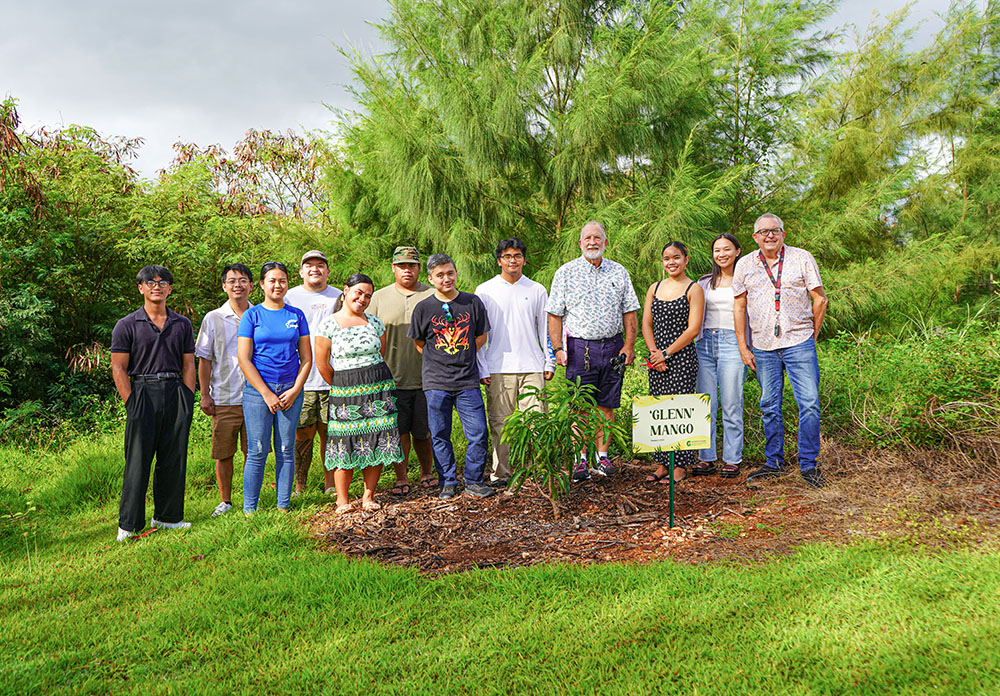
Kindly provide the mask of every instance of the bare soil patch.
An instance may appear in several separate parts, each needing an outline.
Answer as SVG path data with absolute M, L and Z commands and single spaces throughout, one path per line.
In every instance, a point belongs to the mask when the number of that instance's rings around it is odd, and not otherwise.
M 550 503 L 531 482 L 515 495 L 501 493 L 485 500 L 463 495 L 446 502 L 436 499 L 436 489 L 415 489 L 406 497 L 380 496 L 381 510 L 369 514 L 359 509 L 337 516 L 331 506 L 318 512 L 309 524 L 320 544 L 354 557 L 372 558 L 386 564 L 419 568 L 422 573 L 437 574 L 487 567 L 511 567 L 549 563 L 645 562 L 669 558 L 692 563 L 725 559 L 751 561 L 787 553 L 797 545 L 822 540 L 836 543 L 865 538 L 892 538 L 929 547 L 980 543 L 1000 531 L 1000 483 L 994 465 L 970 466 L 966 457 L 950 461 L 939 452 L 867 452 L 844 449 L 826 442 L 823 453 L 826 488 L 811 490 L 795 471 L 775 481 L 748 488 L 745 477 L 756 465 L 745 465 L 739 478 L 691 477 L 675 486 L 675 528 L 668 525 L 668 485 L 643 482 L 652 465 L 645 462 L 619 462 L 620 474 L 609 478 L 595 477 L 574 487 L 560 500 L 561 518 L 554 520 Z

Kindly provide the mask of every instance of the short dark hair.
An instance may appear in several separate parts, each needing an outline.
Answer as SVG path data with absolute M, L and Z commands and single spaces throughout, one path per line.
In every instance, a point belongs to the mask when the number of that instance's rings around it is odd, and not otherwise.
M 519 239 L 517 238 L 501 239 L 497 245 L 495 251 L 495 257 L 498 261 L 502 254 L 506 249 L 513 248 L 521 252 L 525 257 L 527 254 L 527 246 Z
M 141 268 L 136 277 L 136 284 L 140 285 L 148 281 L 154 280 L 157 276 L 161 279 L 166 281 L 171 284 L 173 283 L 173 277 L 171 273 L 166 267 L 159 265 L 149 265 Z
M 241 263 L 233 263 L 224 267 L 221 274 L 221 281 L 225 282 L 228 272 L 234 271 L 248 278 L 252 284 L 253 280 L 253 275 L 249 267 Z
M 428 274 L 430 274 L 432 270 L 438 266 L 449 264 L 455 265 L 454 260 L 449 255 L 442 253 L 434 253 L 428 259 L 426 265 Z

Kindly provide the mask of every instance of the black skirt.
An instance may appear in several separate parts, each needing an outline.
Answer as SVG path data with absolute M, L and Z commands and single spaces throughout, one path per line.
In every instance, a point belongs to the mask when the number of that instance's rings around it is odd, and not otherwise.
M 395 383 L 388 366 L 383 362 L 373 365 L 346 370 L 335 370 L 330 392 L 328 434 L 325 462 L 326 469 L 359 469 L 402 461 L 403 456 L 398 428 Z

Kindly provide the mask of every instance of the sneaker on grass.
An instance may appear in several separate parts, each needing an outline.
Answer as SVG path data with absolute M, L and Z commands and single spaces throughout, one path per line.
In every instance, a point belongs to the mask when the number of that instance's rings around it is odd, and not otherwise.
M 151 521 L 151 526 L 166 529 L 175 529 L 173 530 L 187 529 L 191 527 L 191 523 L 186 521 L 174 522 L 173 523 L 167 522 L 163 522 L 153 518 Z
M 223 501 L 217 506 L 211 514 L 211 517 L 218 517 L 224 515 L 229 512 L 233 508 L 232 504 Z
M 579 459 L 574 469 L 572 476 L 572 481 L 577 482 L 588 480 L 591 478 L 588 462 L 584 459 Z
M 120 542 L 124 541 L 135 536 L 135 532 L 129 531 L 119 527 L 116 541 Z

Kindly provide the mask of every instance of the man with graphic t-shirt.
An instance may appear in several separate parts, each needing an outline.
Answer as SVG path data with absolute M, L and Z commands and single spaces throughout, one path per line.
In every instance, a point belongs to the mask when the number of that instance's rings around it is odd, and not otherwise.
M 318 431 L 320 443 L 321 463 L 325 456 L 327 437 L 329 385 L 322 379 L 315 360 L 303 389 L 303 404 L 296 433 L 295 456 L 295 496 L 305 489 L 313 454 L 313 441 Z M 302 256 L 299 273 L 305 283 L 288 290 L 283 301 L 304 313 L 309 327 L 318 327 L 323 318 L 332 313 L 342 291 L 328 285 L 329 269 L 326 255 L 318 250 L 310 250 Z M 329 495 L 334 492 L 334 472 L 324 470 L 324 489 Z M 311 346 L 315 356 L 315 331 L 310 331 Z
M 488 440 L 486 415 L 480 387 L 480 377 L 476 354 L 486 341 L 489 324 L 486 308 L 481 300 L 473 294 L 458 291 L 456 287 L 457 273 L 453 260 L 445 254 L 434 254 L 427 261 L 428 277 L 435 289 L 434 294 L 418 303 L 413 311 L 408 335 L 422 355 L 422 386 L 426 397 L 428 418 L 434 452 L 442 487 L 439 498 L 446 499 L 456 496 L 457 469 L 451 437 L 453 407 L 457 410 L 468 444 L 464 469 L 465 493 L 477 497 L 489 497 L 496 491 L 483 482 Z

